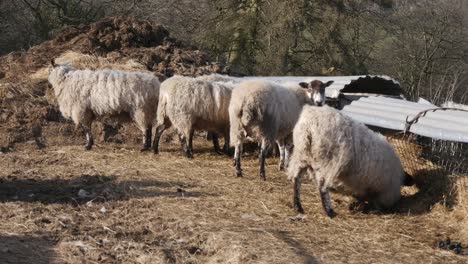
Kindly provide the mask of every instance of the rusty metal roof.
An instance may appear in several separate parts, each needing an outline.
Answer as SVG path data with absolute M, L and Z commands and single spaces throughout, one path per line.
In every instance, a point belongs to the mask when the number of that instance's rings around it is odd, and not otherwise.
M 405 131 L 406 120 L 411 120 L 422 111 L 437 108 L 432 105 L 418 103 L 402 100 L 385 97 L 376 97 L 371 96 L 358 99 L 343 107 L 342 112 L 347 115 L 365 124 L 389 129 Z M 468 112 L 453 110 L 438 110 L 433 112 L 429 111 L 410 127 L 409 131 L 416 134 L 437 139 L 460 142 L 468 143 Z

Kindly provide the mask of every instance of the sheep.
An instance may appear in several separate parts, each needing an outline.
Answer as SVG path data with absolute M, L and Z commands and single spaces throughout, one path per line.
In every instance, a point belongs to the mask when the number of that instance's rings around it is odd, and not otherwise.
M 289 156 L 292 146 L 292 132 L 296 122 L 299 117 L 303 105 L 308 104 L 312 104 L 323 105 L 325 97 L 324 94 L 325 88 L 331 85 L 334 81 L 330 81 L 326 83 L 316 80 L 309 83 L 302 83 L 289 87 L 285 87 L 277 84 L 259 80 L 248 80 L 239 84 L 233 91 L 229 111 L 231 129 L 230 130 L 230 137 L 235 148 L 234 161 L 235 172 L 238 177 L 242 176 L 241 162 L 242 144 L 246 136 L 254 137 L 261 145 L 259 157 L 259 163 L 260 167 L 259 174 L 262 180 L 266 180 L 265 169 L 265 158 L 267 149 L 275 140 L 278 145 L 280 150 L 280 160 L 279 169 L 282 170 L 288 164 Z
M 86 134 L 86 140 L 85 149 L 90 150 L 94 143 L 93 137 L 91 131 L 91 126 L 94 119 L 101 117 L 108 116 L 121 119 L 123 121 L 133 120 L 143 133 L 143 146 L 142 151 L 151 149 L 151 132 L 158 105 L 159 89 L 160 84 L 158 79 L 153 74 L 137 72 L 129 72 L 113 70 L 77 70 L 67 64 L 56 64 L 51 60 L 52 65 L 49 69 L 49 75 L 48 80 L 52 86 L 62 114 L 66 118 L 71 118 L 77 126 L 82 126 Z
M 213 73 L 215 74 L 202 75 L 195 78 L 198 80 L 225 83 L 232 85 L 234 85 L 240 82 L 241 80 L 240 78 L 224 75 Z M 211 131 L 208 131 L 207 135 L 207 139 L 213 141 L 214 148 L 215 152 L 216 152 L 220 153 L 218 134 Z M 230 154 L 228 148 L 230 147 L 225 145 L 224 150 L 225 154 Z
M 404 170 L 400 160 L 392 146 L 387 142 L 383 136 L 370 130 L 364 125 L 344 115 L 337 110 L 327 106 L 321 107 L 313 107 L 305 106 L 293 131 L 293 141 L 295 146 L 288 171 L 289 180 L 293 180 L 294 192 L 293 202 L 296 210 L 300 213 L 304 212 L 301 204 L 299 191 L 301 177 L 307 173 L 310 178 L 314 178 L 320 193 L 323 208 L 329 217 L 334 217 L 336 214 L 332 208 L 328 189 L 331 187 L 344 185 L 361 201 L 368 201 L 379 207 L 387 208 L 395 204 L 400 198 L 400 185 L 412 185 L 412 179 Z
M 159 99 L 160 103 L 157 113 L 157 123 L 156 132 L 153 144 L 153 150 L 156 155 L 159 151 L 159 141 L 163 131 L 173 125 L 178 132 L 183 151 L 188 158 L 193 158 L 193 148 L 192 143 L 194 130 L 205 130 L 223 134 L 225 139 L 224 148 L 226 152 L 229 147 L 229 121 L 228 108 L 231 96 L 233 85 L 225 83 L 198 80 L 190 77 L 175 76 L 168 79 L 161 84 L 160 96 Z

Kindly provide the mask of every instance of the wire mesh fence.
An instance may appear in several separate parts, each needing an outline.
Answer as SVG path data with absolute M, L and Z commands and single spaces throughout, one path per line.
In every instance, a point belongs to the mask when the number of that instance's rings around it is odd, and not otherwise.
M 464 143 L 441 140 L 423 137 L 409 133 L 397 133 L 387 137 L 387 138 L 394 146 L 401 159 L 404 166 L 408 173 L 413 174 L 421 173 L 422 172 L 430 174 L 438 173 L 453 177 L 468 177 L 468 144 Z
M 466 197 L 468 186 L 468 144 L 464 143 L 439 140 L 423 137 L 409 133 L 405 133 L 401 132 L 387 136 L 388 141 L 393 145 L 401 160 L 406 172 L 412 175 L 423 194 L 429 196 L 435 201 L 442 201 L 444 205 L 450 208 Z

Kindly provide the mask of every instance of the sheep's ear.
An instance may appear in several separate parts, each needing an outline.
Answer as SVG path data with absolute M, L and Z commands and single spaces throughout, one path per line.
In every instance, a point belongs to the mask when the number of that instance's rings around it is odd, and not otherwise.
M 51 59 L 51 61 L 50 62 L 52 67 L 56 67 L 55 59 Z
M 305 88 L 305 89 L 309 87 L 308 83 L 304 82 L 300 82 L 299 85 L 300 87 Z
M 325 87 L 327 87 L 334 83 L 334 81 L 328 81 L 325 85 Z

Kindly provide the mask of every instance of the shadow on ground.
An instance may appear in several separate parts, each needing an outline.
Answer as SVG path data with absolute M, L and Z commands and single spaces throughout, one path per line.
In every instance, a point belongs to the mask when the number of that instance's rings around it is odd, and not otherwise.
M 57 258 L 52 250 L 54 245 L 53 239 L 48 237 L 16 235 L 6 235 L 0 234 L 0 263 L 7 264 L 28 264 L 32 263 L 39 264 L 43 264 L 54 263 Z
M 302 244 L 297 240 L 295 239 L 286 231 L 270 230 L 269 232 L 276 238 L 282 241 L 288 245 L 294 252 L 294 253 L 302 258 L 304 264 L 314 264 L 319 263 L 312 253 L 309 250 L 306 246 Z
M 213 194 L 191 191 L 189 189 L 195 186 L 178 181 L 159 181 L 155 180 L 137 181 L 119 181 L 117 176 L 94 175 L 82 175 L 69 179 L 42 179 L 36 177 L 17 175 L 0 178 L 0 202 L 10 202 L 14 201 L 31 202 L 40 202 L 45 204 L 58 203 L 64 203 L 81 204 L 89 201 L 98 202 L 102 202 L 114 200 L 124 200 L 132 198 L 155 197 L 192 197 L 213 196 Z
M 440 203 L 450 210 L 456 205 L 456 199 L 457 195 L 455 186 L 456 182 L 456 179 L 452 177 L 448 171 L 441 169 L 434 169 L 428 170 L 424 169 L 418 171 L 413 175 L 417 188 L 419 189 L 418 192 L 410 196 L 403 196 L 398 206 L 397 212 L 405 214 L 423 214 L 429 212 L 434 205 Z
M 433 206 L 439 203 L 449 209 L 453 208 L 456 204 L 456 189 L 455 187 L 456 179 L 450 176 L 450 173 L 442 169 L 423 169 L 418 171 L 412 176 L 418 191 L 412 195 L 402 196 L 401 200 L 392 209 L 386 210 L 378 210 L 367 204 L 362 204 L 358 202 L 355 202 L 350 205 L 350 210 L 365 213 L 390 214 L 395 213 L 405 215 L 418 215 L 430 212 Z

